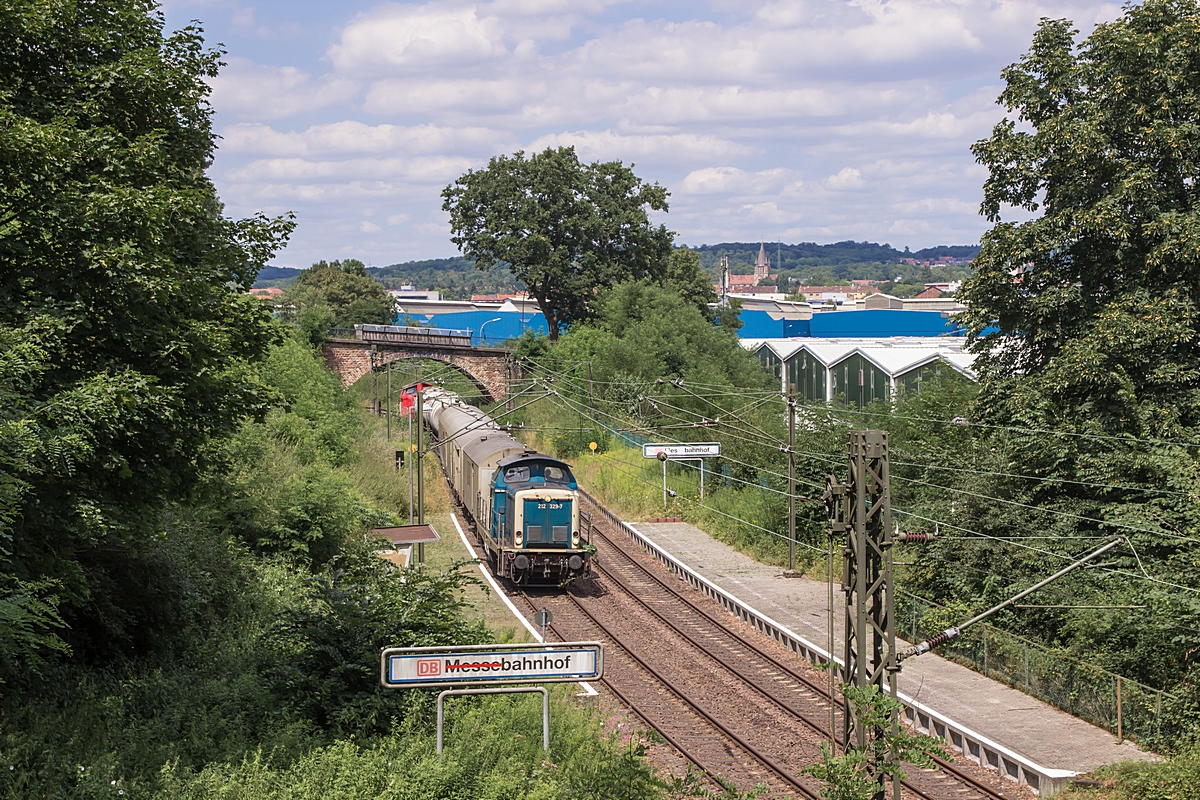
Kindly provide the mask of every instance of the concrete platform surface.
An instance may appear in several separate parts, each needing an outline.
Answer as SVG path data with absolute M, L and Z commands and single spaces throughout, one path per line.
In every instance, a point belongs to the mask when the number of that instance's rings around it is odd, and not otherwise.
M 1049 768 L 1083 772 L 1118 761 L 1156 758 L 1128 741 L 1119 745 L 1114 735 L 1010 687 L 987 678 L 973 670 L 929 653 L 905 662 L 898 688 L 923 704 L 1028 759 Z M 779 568 L 761 564 L 688 524 L 639 522 L 636 527 L 693 570 L 822 648 L 827 647 L 828 584 L 807 578 L 783 578 Z M 835 653 L 842 653 L 842 595 L 838 581 L 835 585 Z

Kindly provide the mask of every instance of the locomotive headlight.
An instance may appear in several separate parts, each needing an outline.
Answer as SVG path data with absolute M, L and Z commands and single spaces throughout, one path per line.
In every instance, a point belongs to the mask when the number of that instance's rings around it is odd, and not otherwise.
M 522 530 L 518 529 L 515 533 L 515 543 L 518 547 L 522 546 L 523 542 L 523 534 Z
M 578 547 L 580 543 L 580 534 L 578 529 L 572 531 L 571 540 L 573 547 Z

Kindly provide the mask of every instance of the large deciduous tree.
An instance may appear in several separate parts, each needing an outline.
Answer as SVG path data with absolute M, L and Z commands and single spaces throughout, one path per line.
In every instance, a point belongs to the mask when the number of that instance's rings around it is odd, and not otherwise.
M 242 364 L 261 355 L 275 336 L 267 309 L 246 294 L 258 270 L 291 231 L 288 219 L 228 220 L 206 172 L 215 151 L 206 81 L 217 73 L 220 54 L 204 48 L 200 30 L 191 26 L 164 38 L 162 15 L 149 0 L 14 1 L 0 5 L 0 395 L 0 603 L 25 603 L 28 588 L 55 585 L 71 644 L 88 657 L 149 647 L 177 599 L 165 590 L 154 567 L 142 560 L 148 538 L 162 535 L 165 502 L 185 494 L 202 468 L 206 442 L 263 407 L 266 398 Z M 38 643 L 26 634 L 55 619 L 52 612 L 25 618 L 20 631 L 12 632 L 8 606 L 0 614 L 0 647 L 28 657 Z
M 527 158 L 523 152 L 492 158 L 486 169 L 469 171 L 443 190 L 444 209 L 450 213 L 453 243 L 482 270 L 504 261 L 538 303 L 548 323 L 550 339 L 556 340 L 561 327 L 593 315 L 597 290 L 625 280 L 645 278 L 663 279 L 673 236 L 664 226 L 652 226 L 646 209 L 666 211 L 668 193 L 661 185 L 645 183 L 619 161 L 580 164 L 573 147 L 551 148 Z
M 392 324 L 396 315 L 396 304 L 383 285 L 369 276 L 364 263 L 356 259 L 328 262 L 323 260 L 300 272 L 294 285 L 287 290 L 286 299 L 293 312 L 300 327 L 314 343 L 323 340 L 330 327 L 347 327 L 357 324 Z
M 1200 559 L 1195 546 L 1200 520 L 1193 498 L 1200 467 L 1200 164 L 1200 8 L 1194 0 L 1146 0 L 1080 41 L 1068 20 L 1043 20 L 1026 55 L 1002 73 L 1007 84 L 999 99 L 1012 114 L 972 150 L 988 171 L 982 211 L 992 223 L 961 293 L 981 384 L 974 412 L 991 433 L 977 452 L 993 472 L 975 477 L 953 507 L 960 525 L 996 536 L 1037 536 L 1038 544 L 998 549 L 991 543 L 946 546 L 981 569 L 941 574 L 943 586 L 970 587 L 958 595 L 976 603 L 1011 592 L 1047 571 L 1046 548 L 1061 549 L 1063 558 L 1082 553 L 1100 537 L 1119 534 L 1129 540 L 1111 559 L 1120 574 L 1085 569 L 1054 585 L 1074 602 L 1126 602 L 1146 605 L 1151 611 L 1087 619 L 1080 616 L 1043 620 L 1043 629 L 1103 654 L 1109 668 L 1164 686 L 1198 663 L 1193 631 L 1200 616 Z
M 1019 120 L 1005 119 L 972 152 L 989 171 L 982 211 L 996 225 L 984 236 L 973 277 L 963 288 L 969 330 L 982 357 L 978 367 L 995 413 L 1026 417 L 1038 427 L 1065 425 L 1082 431 L 1168 438 L 1186 434 L 1200 424 L 1200 148 L 1200 14 L 1193 0 L 1151 0 L 1129 8 L 1120 20 L 1100 26 L 1078 46 L 1069 21 L 1043 21 L 1026 56 L 1003 72 L 1007 85 L 999 99 Z M 1025 222 L 1001 220 L 1007 206 L 1040 214 Z

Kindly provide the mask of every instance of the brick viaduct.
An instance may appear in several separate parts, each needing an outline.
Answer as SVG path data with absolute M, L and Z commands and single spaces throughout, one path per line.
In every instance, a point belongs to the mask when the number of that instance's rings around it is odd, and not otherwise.
M 353 339 L 333 339 L 326 342 L 322 352 L 326 365 L 340 375 L 344 386 L 349 387 L 372 370 L 397 360 L 424 359 L 436 360 L 451 365 L 466 375 L 490 401 L 495 402 L 505 398 L 508 392 L 509 351 L 503 349 L 376 342 L 366 342 Z M 519 373 L 514 373 L 513 378 L 519 377 Z

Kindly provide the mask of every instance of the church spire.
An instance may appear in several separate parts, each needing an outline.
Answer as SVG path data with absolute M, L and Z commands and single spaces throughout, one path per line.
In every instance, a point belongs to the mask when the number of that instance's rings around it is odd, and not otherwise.
M 767 258 L 765 250 L 765 244 L 760 241 L 760 249 L 755 266 L 754 273 L 756 277 L 760 279 L 769 275 L 770 267 L 770 263 Z

